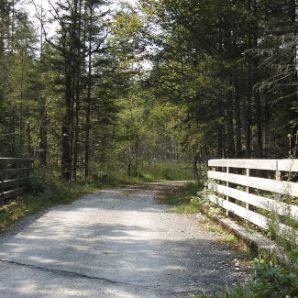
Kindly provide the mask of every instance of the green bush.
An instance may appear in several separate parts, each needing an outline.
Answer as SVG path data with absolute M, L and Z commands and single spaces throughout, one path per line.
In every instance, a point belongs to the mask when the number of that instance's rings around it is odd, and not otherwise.
M 69 204 L 84 194 L 92 192 L 100 188 L 100 184 L 94 183 L 96 182 L 91 183 L 87 181 L 82 181 L 74 183 L 63 183 L 60 179 L 41 173 L 35 172 L 30 178 L 27 185 L 27 192 L 15 200 L 12 200 L 3 206 L 0 206 L 0 231 L 10 229 L 18 221 L 25 216 L 53 206 L 59 204 Z
M 278 266 L 273 266 L 269 264 L 260 263 L 256 265 L 256 271 L 255 294 L 256 298 L 262 297 L 279 298 L 288 296 L 289 297 L 297 297 L 298 293 L 298 273 L 286 268 Z
M 146 163 L 145 163 L 141 171 L 143 176 L 148 176 L 155 180 L 193 180 L 193 175 L 191 167 L 188 164 L 179 162 L 164 162 L 162 163 L 152 164 Z
M 298 297 L 298 272 L 285 267 L 279 266 L 275 266 L 271 264 L 266 263 L 265 261 L 261 261 L 256 264 L 255 268 L 256 272 L 256 277 L 251 283 L 239 285 L 233 288 L 226 289 L 221 293 L 215 295 L 209 296 L 201 295 L 196 298 L 205 298 L 209 297 L 216 298 L 294 298 Z
M 36 174 L 33 174 L 29 179 L 27 186 L 27 192 L 33 194 L 31 195 L 36 195 L 45 191 L 46 185 L 46 184 L 45 180 L 41 178 L 41 177 Z

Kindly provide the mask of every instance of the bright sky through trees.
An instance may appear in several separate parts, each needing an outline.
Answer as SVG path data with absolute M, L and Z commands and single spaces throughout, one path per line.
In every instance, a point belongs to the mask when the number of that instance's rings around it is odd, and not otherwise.
M 42 8 L 44 15 L 48 17 L 51 15 L 50 12 L 52 9 L 50 4 L 51 2 L 54 6 L 57 0 L 21 0 L 18 4 L 18 8 L 23 9 L 27 12 L 28 12 L 32 20 L 36 27 L 39 27 L 39 20 L 41 8 Z M 137 4 L 137 0 L 112 0 L 112 8 L 116 11 L 120 9 L 122 4 L 126 3 L 133 6 L 134 8 Z M 49 35 L 51 36 L 55 33 L 56 25 L 51 24 L 51 26 L 46 26 L 46 30 L 47 30 Z M 34 1 L 39 11 L 37 15 L 37 13 L 36 9 L 33 3 L 33 1 Z M 62 0 L 58 0 L 59 3 Z

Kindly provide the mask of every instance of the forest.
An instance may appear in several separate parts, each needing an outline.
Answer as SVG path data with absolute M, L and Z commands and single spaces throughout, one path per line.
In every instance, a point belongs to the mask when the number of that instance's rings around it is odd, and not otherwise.
M 0 0 L 0 156 L 35 158 L 35 165 L 68 181 L 86 178 L 103 178 L 113 175 L 137 176 L 150 179 L 150 169 L 165 167 L 164 178 L 171 178 L 171 166 L 186 178 L 192 175 L 199 179 L 201 165 L 210 158 L 232 157 L 247 158 L 282 158 L 296 155 L 298 117 L 297 84 L 297 31 L 296 0 L 142 0 L 134 2 L 93 0 L 38 1 Z

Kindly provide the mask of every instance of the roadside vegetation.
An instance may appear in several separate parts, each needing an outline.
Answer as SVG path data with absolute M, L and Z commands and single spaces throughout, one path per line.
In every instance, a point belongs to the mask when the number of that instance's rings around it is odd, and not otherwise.
M 233 288 L 227 288 L 222 292 L 218 294 L 210 296 L 201 295 L 199 296 L 192 296 L 192 298 L 268 298 L 293 298 L 298 297 L 298 274 L 297 270 L 290 269 L 285 267 L 281 266 L 274 265 L 269 262 L 263 260 L 259 260 L 255 262 L 255 277 L 253 281 L 248 284 L 239 285 Z
M 69 204 L 76 200 L 85 194 L 91 193 L 103 188 L 110 187 L 115 187 L 120 185 L 139 184 L 150 182 L 168 180 L 177 180 L 192 179 L 192 174 L 188 165 L 184 163 L 177 164 L 173 163 L 161 163 L 156 165 L 152 165 L 148 164 L 143 166 L 142 169 L 138 175 L 130 176 L 124 171 L 112 172 L 107 175 L 100 176 L 87 179 L 83 178 L 67 183 L 60 179 L 54 173 L 50 174 L 46 172 L 37 171 L 30 177 L 26 193 L 2 206 L 0 206 L 0 232 L 4 231 L 11 228 L 19 221 L 28 215 L 36 213 L 56 205 Z
M 33 214 L 56 205 L 65 204 L 69 204 L 83 195 L 89 193 L 93 192 L 100 188 L 103 184 L 91 183 L 86 181 L 79 183 L 73 183 L 67 184 L 58 179 L 45 175 L 40 175 L 35 174 L 30 178 L 26 193 L 2 206 L 0 206 L 0 233 L 11 228 L 20 220 L 28 215 Z
M 243 259 L 254 269 L 254 277 L 252 281 L 246 284 L 240 284 L 234 287 L 223 289 L 223 291 L 215 295 L 207 296 L 203 295 L 190 297 L 195 298 L 286 298 L 293 298 L 298 297 L 298 272 L 297 268 L 298 256 L 298 249 L 288 246 L 289 249 L 286 251 L 289 262 L 286 266 L 278 263 L 275 256 L 263 255 L 260 254 L 255 257 L 255 251 L 250 252 L 244 244 L 232 234 L 226 231 L 218 224 L 212 220 L 212 216 L 223 214 L 223 210 L 209 203 L 207 199 L 207 191 L 204 189 L 203 184 L 199 185 L 193 183 L 177 189 L 173 189 L 160 195 L 159 200 L 160 203 L 172 206 L 171 211 L 181 213 L 202 213 L 207 216 L 205 222 L 202 222 L 208 230 L 208 231 L 221 234 L 221 241 L 242 252 Z
M 215 206 L 212 206 L 206 198 L 206 194 L 202 183 L 199 187 L 197 183 L 192 182 L 185 185 L 186 186 L 166 190 L 158 196 L 158 202 L 162 204 L 166 204 L 172 206 L 169 212 L 173 212 L 181 214 L 196 214 L 201 213 L 207 216 L 198 217 L 199 222 L 204 228 L 210 232 L 218 235 L 220 241 L 238 250 L 242 253 L 241 258 L 247 258 L 247 253 L 248 251 L 246 246 L 243 242 L 238 240 L 233 234 L 225 230 L 217 223 L 211 220 L 211 216 L 221 214 L 223 211 L 219 208 Z

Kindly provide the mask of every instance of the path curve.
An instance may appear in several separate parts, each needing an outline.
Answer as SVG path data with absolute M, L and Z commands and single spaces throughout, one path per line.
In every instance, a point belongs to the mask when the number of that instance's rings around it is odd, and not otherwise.
M 154 196 L 161 186 L 157 185 L 142 187 L 132 187 L 104 190 L 86 196 L 70 205 L 52 208 L 37 218 L 26 219 L 15 232 L 0 236 L 0 297 L 20 298 L 47 297 L 55 298 L 74 297 L 98 297 L 102 298 L 121 297 L 133 298 L 138 297 L 184 297 L 189 294 L 214 292 L 243 278 L 245 272 L 237 271 L 230 261 L 237 254 L 215 240 L 214 235 L 209 233 L 198 225 L 198 221 L 195 216 L 181 215 L 166 212 L 168 207 L 155 204 Z

